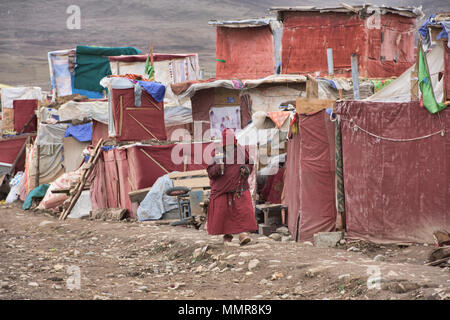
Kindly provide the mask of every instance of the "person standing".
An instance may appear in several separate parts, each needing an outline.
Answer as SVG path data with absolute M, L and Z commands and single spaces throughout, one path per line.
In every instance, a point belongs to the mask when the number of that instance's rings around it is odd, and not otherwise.
M 211 188 L 209 205 L 207 213 L 207 232 L 211 235 L 216 235 L 223 234 L 224 242 L 230 242 L 233 238 L 233 234 L 239 234 L 239 244 L 244 245 L 251 241 L 248 232 L 257 230 L 257 224 L 254 212 L 251 195 L 249 189 L 248 178 L 254 166 L 250 162 L 248 151 L 244 148 L 238 145 L 233 130 L 227 128 L 222 133 L 221 151 L 223 152 L 223 161 L 215 157 L 215 162 L 209 165 L 207 168 Z

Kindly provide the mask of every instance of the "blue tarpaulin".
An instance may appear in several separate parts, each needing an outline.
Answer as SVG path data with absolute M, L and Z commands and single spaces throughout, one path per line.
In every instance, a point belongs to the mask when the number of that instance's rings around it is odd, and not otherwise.
M 92 122 L 89 122 L 89 123 L 77 125 L 71 125 L 67 128 L 65 133 L 65 137 L 69 137 L 72 136 L 76 139 L 81 142 L 85 142 L 93 140 L 92 139 Z
M 139 85 L 149 94 L 158 102 L 161 102 L 164 98 L 166 88 L 163 84 L 155 82 L 143 81 L 138 81 Z

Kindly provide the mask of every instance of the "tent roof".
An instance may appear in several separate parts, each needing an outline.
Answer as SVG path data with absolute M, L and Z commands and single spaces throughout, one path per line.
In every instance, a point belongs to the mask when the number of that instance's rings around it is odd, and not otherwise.
M 147 56 L 149 55 L 146 54 L 142 55 L 128 55 L 114 56 L 110 56 L 108 57 L 111 63 L 112 62 L 146 62 Z M 180 59 L 185 58 L 191 56 L 195 56 L 198 54 L 196 53 L 172 54 L 162 53 L 154 53 L 153 56 L 154 57 L 154 61 L 160 61 L 169 60 Z
M 280 13 L 285 12 L 312 12 L 325 13 L 329 12 L 340 13 L 349 13 L 362 14 L 364 13 L 371 14 L 377 10 L 382 14 L 390 13 L 408 17 L 423 17 L 422 7 L 399 7 L 379 6 L 367 4 L 361 5 L 348 5 L 344 3 L 340 7 L 328 6 L 319 7 L 313 6 L 296 6 L 290 7 L 286 6 L 282 7 L 274 7 L 270 8 L 270 12 L 277 13 L 280 19 Z
M 242 28 L 247 27 L 256 27 L 265 26 L 269 25 L 271 21 L 275 21 L 277 20 L 273 17 L 265 17 L 261 18 L 250 19 L 234 20 L 222 21 L 216 20 L 212 20 L 207 23 L 211 25 L 218 27 Z
M 192 97 L 196 91 L 212 88 L 216 88 L 221 87 L 229 89 L 233 89 L 238 90 L 255 88 L 263 84 L 275 84 L 298 83 L 306 83 L 306 77 L 299 75 L 272 75 L 262 79 L 248 80 L 216 80 L 208 82 L 200 82 L 191 84 L 188 88 L 179 94 L 180 98 L 188 97 Z

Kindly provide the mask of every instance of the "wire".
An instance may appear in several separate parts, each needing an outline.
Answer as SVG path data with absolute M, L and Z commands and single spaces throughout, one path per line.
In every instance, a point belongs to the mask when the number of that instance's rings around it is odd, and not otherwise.
M 377 135 L 366 130 L 362 128 L 355 123 L 353 119 L 347 120 L 349 119 L 340 119 L 345 121 L 349 121 L 350 125 L 350 129 L 351 128 L 355 131 L 360 130 L 366 133 L 371 136 L 381 140 L 386 140 L 396 142 L 404 142 L 420 140 L 428 138 L 435 135 L 440 134 L 443 136 L 445 135 L 445 129 L 442 129 L 436 132 L 427 135 L 414 138 L 400 139 L 384 137 Z

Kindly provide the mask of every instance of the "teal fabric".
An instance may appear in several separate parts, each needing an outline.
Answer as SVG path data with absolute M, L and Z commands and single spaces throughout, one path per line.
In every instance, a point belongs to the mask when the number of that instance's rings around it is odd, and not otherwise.
M 28 210 L 31 206 L 32 200 L 35 198 L 44 198 L 48 188 L 49 188 L 50 184 L 43 184 L 33 189 L 27 196 L 23 204 L 22 209 L 24 210 Z
M 77 46 L 76 51 L 76 64 L 74 80 L 73 84 L 74 88 L 98 92 L 102 92 L 104 89 L 99 83 L 102 78 L 106 76 L 111 75 L 111 71 L 108 56 L 129 55 L 133 55 L 141 53 L 138 49 L 131 47 L 107 47 L 85 46 Z

